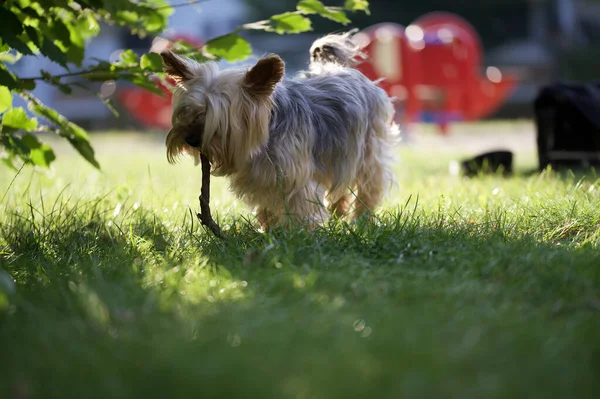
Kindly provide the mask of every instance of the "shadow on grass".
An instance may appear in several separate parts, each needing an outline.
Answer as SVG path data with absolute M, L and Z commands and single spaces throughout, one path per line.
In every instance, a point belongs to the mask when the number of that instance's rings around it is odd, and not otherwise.
M 247 220 L 226 220 L 227 241 L 220 241 L 200 228 L 190 215 L 177 226 L 147 210 L 128 208 L 116 219 L 99 203 L 68 206 L 52 212 L 11 211 L 0 231 L 1 265 L 17 282 L 17 290 L 0 314 L 0 337 L 3 343 L 1 388 L 6 392 L 24 390 L 34 397 L 129 397 L 191 397 L 200 393 L 212 397 L 291 397 L 442 396 L 545 397 L 549 394 L 584 397 L 599 387 L 596 377 L 600 366 L 599 309 L 593 308 L 600 288 L 600 257 L 594 221 L 581 225 L 574 232 L 556 236 L 560 214 L 543 222 L 533 219 L 528 223 L 499 213 L 475 222 L 454 214 L 425 214 L 409 203 L 371 223 L 363 219 L 353 226 L 335 220 L 310 235 L 302 231 L 258 233 Z

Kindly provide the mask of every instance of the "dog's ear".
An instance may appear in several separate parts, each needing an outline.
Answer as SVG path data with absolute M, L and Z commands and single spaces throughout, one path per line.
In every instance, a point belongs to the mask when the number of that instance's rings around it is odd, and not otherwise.
M 279 83 L 283 77 L 285 72 L 285 65 L 283 60 L 277 55 L 270 55 L 259 60 L 256 65 L 247 72 L 244 79 L 244 88 L 251 94 L 257 96 L 270 96 L 273 92 L 277 83 Z
M 189 79 L 193 78 L 193 75 L 191 67 L 191 61 L 188 60 L 176 54 L 170 50 L 165 50 L 160 54 L 163 61 L 163 68 L 164 72 L 178 84 Z

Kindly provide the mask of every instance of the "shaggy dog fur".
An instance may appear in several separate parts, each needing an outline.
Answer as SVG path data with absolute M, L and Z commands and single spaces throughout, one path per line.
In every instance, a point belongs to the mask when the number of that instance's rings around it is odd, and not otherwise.
M 265 229 L 293 222 L 307 223 L 311 226 L 321 223 L 333 213 L 343 217 L 349 213 L 355 218 L 377 207 L 393 180 L 391 168 L 393 143 L 399 131 L 393 122 L 394 106 L 385 91 L 353 67 L 361 56 L 360 49 L 354 44 L 350 33 L 324 36 L 311 46 L 311 61 L 307 70 L 292 78 L 284 78 L 284 61 L 277 54 L 264 57 L 249 69 L 242 68 L 220 69 L 214 62 L 198 63 L 167 50 L 162 53 L 164 71 L 178 83 L 173 100 L 172 129 L 166 138 L 168 162 L 174 163 L 180 154 L 187 153 L 199 159 L 200 151 L 211 160 L 213 175 L 229 177 L 233 192 L 256 210 L 258 220 Z

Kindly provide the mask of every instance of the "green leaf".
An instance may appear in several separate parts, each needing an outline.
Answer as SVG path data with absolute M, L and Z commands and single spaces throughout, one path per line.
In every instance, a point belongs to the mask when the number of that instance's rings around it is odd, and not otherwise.
M 26 113 L 25 109 L 21 107 L 12 108 L 7 111 L 3 115 L 2 122 L 2 126 L 20 130 L 29 131 L 34 130 L 37 126 L 37 120 L 34 118 L 29 118 Z
M 27 35 L 33 44 L 39 49 L 41 48 L 41 44 L 40 37 L 38 31 L 34 28 L 30 26 L 26 26 L 25 29 L 25 33 L 26 31 Z
M 83 36 L 79 29 L 78 20 L 72 19 L 73 20 L 68 20 L 64 22 L 66 27 L 69 32 L 69 39 L 72 44 L 79 47 L 83 47 L 85 45 L 85 41 Z
M 10 91 L 7 87 L 3 86 L 0 86 L 0 113 L 2 113 L 8 109 L 12 107 L 12 95 Z
M 95 157 L 95 153 L 88 139 L 86 139 L 77 136 L 73 138 L 67 136 L 67 139 L 74 148 L 91 164 L 96 168 L 100 170 L 100 166 Z
M 0 19 L 2 22 L 2 26 L 3 35 L 7 31 L 11 31 L 15 34 L 19 34 L 23 30 L 23 26 L 20 20 L 14 12 L 9 9 L 4 7 L 0 7 Z
M 20 9 L 23 14 L 33 18 L 35 18 L 37 19 L 40 15 L 36 10 L 35 8 L 28 6 L 24 6 L 22 3 Z
M 59 19 L 53 19 L 50 28 L 49 32 L 51 32 L 53 37 L 61 42 L 64 46 L 69 47 L 71 44 L 71 33 L 63 21 Z
M 116 13 L 117 19 L 130 25 L 134 26 L 138 24 L 140 19 L 140 17 L 138 13 L 131 11 L 120 11 Z
M 199 62 L 200 63 L 206 62 L 211 60 L 206 55 L 202 53 L 202 50 L 191 44 L 185 42 L 181 40 L 177 40 L 172 42 L 171 50 L 177 53 L 185 53 L 187 57 Z
M 139 58 L 137 54 L 132 50 L 131 49 L 127 49 L 120 54 L 120 58 L 123 63 L 128 65 L 132 64 L 136 64 L 139 62 Z
M 81 17 L 77 20 L 75 28 L 76 30 L 81 36 L 85 40 L 97 36 L 100 32 L 100 26 L 97 20 L 93 16 L 92 14 L 88 14 Z
M 18 88 L 24 90 L 34 90 L 36 86 L 35 80 L 31 79 L 20 79 Z
M 89 141 L 89 137 L 85 130 L 78 125 L 72 122 L 68 121 L 67 121 L 67 125 L 62 127 L 64 127 L 68 131 L 72 133 L 75 137 L 75 138 L 87 141 Z M 65 121 L 67 119 L 63 117 Z
M 100 170 L 100 166 L 95 157 L 94 150 L 89 142 L 89 138 L 86 132 L 79 126 L 69 121 L 63 116 L 56 111 L 44 105 L 36 98 L 30 95 L 28 98 L 28 103 L 30 110 L 41 116 L 50 122 L 58 126 L 58 133 L 61 137 L 66 138 L 73 147 L 91 164 Z
M 324 5 L 321 1 L 317 0 L 301 0 L 297 5 L 297 9 L 305 14 L 317 14 L 334 21 L 345 25 L 351 22 L 346 15 L 344 11 L 339 8 L 335 7 L 328 7 Z
M 24 41 L 19 36 L 24 31 L 24 27 L 19 18 L 10 10 L 0 6 L 0 19 L 2 26 L 2 34 L 1 34 L 3 42 L 8 44 L 12 48 L 25 55 L 32 55 L 33 53 Z
M 232 33 L 227 35 L 221 36 L 207 42 L 204 48 L 206 52 L 231 62 L 245 59 L 251 55 L 252 55 L 252 49 L 250 43 L 240 36 Z
M 67 57 L 68 61 L 78 66 L 81 66 L 84 59 L 85 54 L 85 50 L 84 47 L 80 47 L 75 45 L 71 45 L 67 50 Z
M 28 148 L 30 149 L 34 149 L 38 148 L 42 146 L 42 144 L 35 135 L 29 133 L 24 135 L 21 138 L 22 143 Z
M 62 93 L 68 95 L 72 94 L 72 88 L 68 85 L 57 82 L 55 85 Z
M 17 51 L 22 54 L 27 55 L 33 55 L 33 51 L 29 47 L 27 43 L 23 39 L 16 35 L 11 32 L 4 32 L 3 30 L 3 34 L 2 38 L 9 46 Z
M 164 93 L 159 89 L 155 82 L 151 81 L 148 76 L 140 75 L 130 77 L 127 79 L 136 85 L 149 91 L 162 97 L 164 97 Z
M 30 158 L 33 163 L 38 166 L 48 168 L 52 162 L 56 159 L 54 152 L 51 147 L 43 143 L 39 148 L 33 149 L 30 152 Z
M 67 56 L 70 62 L 74 63 L 76 65 L 80 66 L 83 61 L 85 53 L 85 41 L 83 36 L 79 28 L 78 21 L 73 20 L 65 23 L 65 27 L 69 30 L 69 37 L 70 45 L 67 50 Z
M 312 29 L 311 21 L 307 18 L 301 15 L 294 13 L 287 13 L 279 14 L 271 17 L 270 21 L 273 26 L 272 30 L 279 34 L 290 33 L 300 33 L 308 31 Z
M 161 32 L 164 28 L 165 23 L 166 19 L 158 13 L 152 13 L 147 16 L 144 22 L 144 27 L 148 32 L 153 33 L 157 33 Z
M 0 62 L 2 62 L 5 64 L 9 64 L 13 65 L 23 56 L 20 53 L 12 54 L 8 52 L 1 52 L 0 50 Z
M 47 168 L 51 165 L 49 164 L 56 159 L 56 157 L 51 147 L 47 145 L 40 142 L 37 137 L 31 134 L 27 134 L 22 137 L 23 144 L 29 148 L 29 157 L 32 163 L 38 166 Z
M 321 1 L 317 0 L 301 0 L 297 5 L 298 10 L 308 14 L 320 13 L 325 11 L 325 6 Z
M 368 15 L 370 15 L 369 4 L 367 0 L 346 0 L 344 4 L 344 8 L 347 10 L 354 12 L 359 11 L 363 11 Z
M 19 86 L 18 85 L 12 74 L 8 71 L 6 69 L 0 68 L 0 85 L 7 87 L 10 89 L 15 89 Z
M 140 65 L 141 68 L 149 70 L 153 72 L 162 72 L 162 60 L 161 56 L 157 53 L 153 53 L 143 54 L 141 58 Z
M 152 5 L 153 13 L 157 13 L 167 20 L 166 19 L 173 14 L 174 10 L 169 1 L 161 0 L 154 0 Z
M 119 113 L 115 106 L 114 101 L 111 99 L 103 99 L 103 101 L 105 105 L 111 112 L 115 117 L 119 117 Z
M 26 162 L 30 162 L 28 157 L 29 151 L 28 147 L 24 145 L 22 141 L 20 136 L 11 134 L 2 134 L 0 137 L 0 144 L 10 156 L 18 156 Z
M 43 41 L 42 45 L 40 49 L 42 54 L 46 56 L 55 62 L 62 66 L 66 66 L 68 60 L 66 54 L 59 47 L 54 44 L 53 40 L 49 36 L 45 35 Z
M 13 161 L 15 157 L 10 154 L 6 153 L 7 154 L 0 154 L 0 161 L 7 167 L 15 172 L 19 171 L 18 170 Z

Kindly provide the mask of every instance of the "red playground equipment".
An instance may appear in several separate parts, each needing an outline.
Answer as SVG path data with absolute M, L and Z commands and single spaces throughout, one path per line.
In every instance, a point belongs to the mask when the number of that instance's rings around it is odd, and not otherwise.
M 396 97 L 399 103 L 398 121 L 406 126 L 419 121 L 437 123 L 442 133 L 447 134 L 449 123 L 456 121 L 473 121 L 488 116 L 500 107 L 516 87 L 517 77 L 503 74 L 498 68 L 488 67 L 483 78 L 480 73 L 483 51 L 479 38 L 473 27 L 463 19 L 453 14 L 442 12 L 434 12 L 425 15 L 407 27 L 391 23 L 385 23 L 372 26 L 357 34 L 355 38 L 365 49 L 367 60 L 356 67 L 372 80 L 383 78 L 381 85 L 390 95 Z

